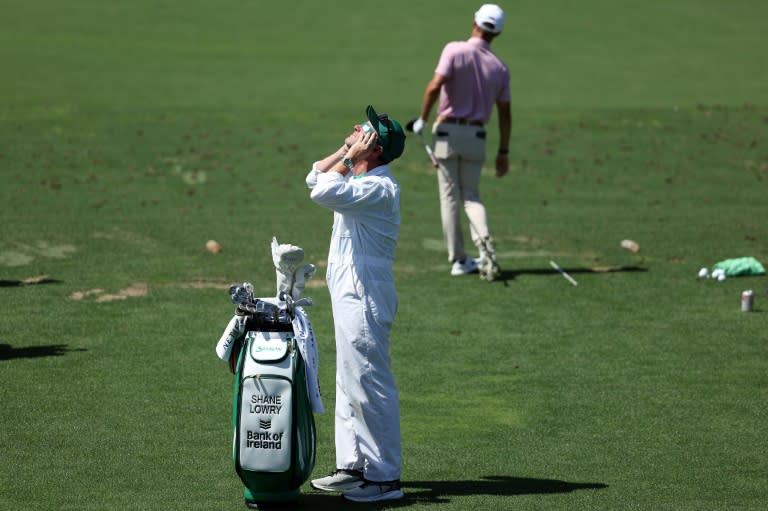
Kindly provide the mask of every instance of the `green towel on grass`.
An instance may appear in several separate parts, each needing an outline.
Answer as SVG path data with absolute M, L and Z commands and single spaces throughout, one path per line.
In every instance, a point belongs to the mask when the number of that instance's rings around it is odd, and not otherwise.
M 743 257 L 739 258 L 729 259 L 716 263 L 712 269 L 723 269 L 727 277 L 745 275 L 760 275 L 765 274 L 765 270 L 761 263 L 757 261 L 754 257 Z

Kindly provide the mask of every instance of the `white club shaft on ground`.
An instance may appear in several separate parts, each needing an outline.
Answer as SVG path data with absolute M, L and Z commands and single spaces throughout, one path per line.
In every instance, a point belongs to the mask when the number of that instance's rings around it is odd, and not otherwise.
M 576 286 L 578 285 L 577 281 L 576 281 L 566 272 L 561 268 L 553 261 L 550 260 L 549 262 L 552 267 L 556 270 L 573 285 Z

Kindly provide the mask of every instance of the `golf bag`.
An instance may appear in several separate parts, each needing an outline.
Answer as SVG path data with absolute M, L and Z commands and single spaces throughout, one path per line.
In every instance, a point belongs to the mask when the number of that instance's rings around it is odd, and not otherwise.
M 245 487 L 244 496 L 247 503 L 270 503 L 296 500 L 300 493 L 299 488 L 310 476 L 315 464 L 316 430 L 307 384 L 304 359 L 298 346 L 289 309 L 285 303 L 274 299 L 255 299 L 256 308 L 242 318 L 243 322 L 230 356 L 230 366 L 235 373 L 232 423 L 234 431 L 233 444 L 233 455 L 236 471 Z

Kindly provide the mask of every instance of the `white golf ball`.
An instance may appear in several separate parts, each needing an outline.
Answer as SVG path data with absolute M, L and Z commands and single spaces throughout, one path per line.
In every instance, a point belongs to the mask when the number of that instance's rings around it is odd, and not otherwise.
M 701 268 L 698 273 L 698 277 L 700 278 L 704 278 L 708 276 L 709 274 L 708 269 L 706 268 Z
M 726 276 L 724 272 L 722 272 L 718 274 L 717 279 L 720 283 L 721 282 L 725 280 L 726 280 Z

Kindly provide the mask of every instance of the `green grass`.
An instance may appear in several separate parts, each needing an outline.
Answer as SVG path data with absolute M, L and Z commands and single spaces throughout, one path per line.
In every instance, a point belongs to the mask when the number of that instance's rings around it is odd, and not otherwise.
M 395 169 L 402 186 L 402 228 L 395 267 L 400 305 L 391 343 L 402 403 L 404 501 L 381 506 L 351 506 L 305 487 L 300 509 L 691 509 L 762 509 L 765 499 L 768 367 L 766 277 L 740 277 L 717 283 L 695 279 L 698 269 L 726 258 L 750 255 L 768 264 L 765 201 L 768 178 L 768 65 L 763 26 L 768 7 L 757 1 L 649 1 L 636 5 L 590 0 L 583 2 L 519 2 L 509 6 L 506 32 L 493 46 L 512 69 L 514 121 L 511 174 L 502 180 L 484 175 L 483 193 L 498 243 L 504 279 L 489 285 L 474 278 L 450 278 L 440 233 L 436 181 L 421 147 L 412 140 Z M 326 257 L 332 215 L 310 203 L 303 179 L 312 161 L 332 151 L 369 102 L 405 122 L 414 115 L 443 43 L 467 37 L 473 6 L 455 0 L 348 7 L 314 2 L 71 3 L 6 1 L 0 21 L 0 294 L 0 509 L 233 509 L 241 507 L 241 487 L 231 463 L 231 377 L 212 349 L 232 312 L 225 286 L 248 279 L 266 296 L 275 286 L 268 245 L 272 237 L 304 246 L 307 260 L 319 263 Z M 313 325 L 320 340 L 321 382 L 329 411 L 333 408 L 334 354 L 330 305 L 325 287 L 311 288 Z M 318 475 L 333 468 L 333 415 L 318 415 Z M 739 312 L 741 290 L 756 290 L 756 313 Z M 144 282 L 146 296 L 98 300 Z M 549 267 L 553 258 L 580 283 L 575 288 Z M 216 256 L 204 251 L 207 239 L 218 239 L 224 251 Z M 638 255 L 618 247 L 625 237 L 640 242 Z M 39 285 L 20 281 L 47 274 Z

